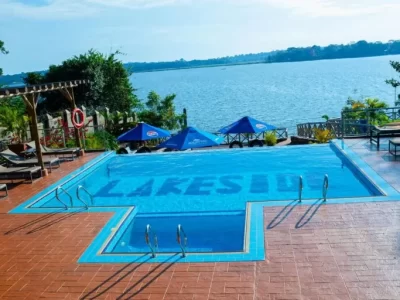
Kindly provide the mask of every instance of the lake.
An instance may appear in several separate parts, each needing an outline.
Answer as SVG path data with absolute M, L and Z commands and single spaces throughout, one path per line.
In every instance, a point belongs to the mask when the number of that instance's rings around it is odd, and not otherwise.
M 377 97 L 386 101 L 390 106 L 394 106 L 394 89 L 385 83 L 385 79 L 399 77 L 389 64 L 390 59 L 400 61 L 400 55 L 379 57 L 287 63 L 243 65 L 237 66 L 204 68 L 166 71 L 134 74 L 131 78 L 132 85 L 138 89 L 137 93 L 140 99 L 145 99 L 148 93 L 153 90 L 162 95 L 173 93 L 178 94 L 175 101 L 178 111 L 187 108 L 189 125 L 211 131 L 215 131 L 243 116 L 247 115 L 280 127 L 287 127 L 291 133 L 295 133 L 297 123 L 324 121 L 321 116 L 326 114 L 330 117 L 340 117 L 341 110 L 349 96 L 356 97 Z

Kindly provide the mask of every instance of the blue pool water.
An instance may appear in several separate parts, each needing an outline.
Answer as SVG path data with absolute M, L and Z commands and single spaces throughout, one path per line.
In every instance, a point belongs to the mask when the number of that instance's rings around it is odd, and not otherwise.
M 63 186 L 74 196 L 78 185 L 83 185 L 94 197 L 93 206 L 136 206 L 140 213 L 167 213 L 184 212 L 244 210 L 247 202 L 297 199 L 299 187 L 299 176 L 303 176 L 303 199 L 321 199 L 324 174 L 329 176 L 328 198 L 364 197 L 379 195 L 379 191 L 356 170 L 347 159 L 332 146 L 324 145 L 323 146 L 293 147 L 269 149 L 265 148 L 236 150 L 206 151 L 152 155 L 114 156 L 78 180 L 73 180 Z M 60 203 L 55 198 L 53 193 L 33 205 L 33 207 L 61 207 Z M 81 205 L 75 198 L 74 206 Z M 68 198 L 63 194 L 63 199 L 66 203 Z
M 244 250 L 245 211 L 241 212 L 225 212 L 204 214 L 174 215 L 158 215 L 138 214 L 127 227 L 123 234 L 116 242 L 110 241 L 112 246 L 107 248 L 105 253 L 137 253 L 148 252 L 149 248 L 145 242 L 144 235 L 144 230 L 149 223 L 151 226 L 152 232 L 156 234 L 159 246 L 158 252 L 162 253 L 167 252 L 180 252 L 181 250 L 176 240 L 177 225 L 180 223 L 187 237 L 187 252 L 205 253 L 210 252 L 239 252 Z
M 248 209 L 248 202 L 260 202 L 298 199 L 299 187 L 299 176 L 303 177 L 303 199 L 320 199 L 322 195 L 322 187 L 325 173 L 329 176 L 328 199 L 377 196 L 383 194 L 333 145 L 314 145 L 300 147 L 243 149 L 233 150 L 193 151 L 178 153 L 164 153 L 148 155 L 110 155 L 83 172 L 69 179 L 61 185 L 71 196 L 74 208 L 82 205 L 75 196 L 79 185 L 84 186 L 93 196 L 93 204 L 87 194 L 81 193 L 82 198 L 92 207 L 124 209 L 131 212 L 124 217 L 120 215 L 118 224 L 102 231 L 101 243 L 96 240 L 93 244 L 100 248 L 95 251 L 89 249 L 85 257 L 90 260 L 98 254 L 105 254 L 102 262 L 115 261 L 110 256 L 115 255 L 121 261 L 128 262 L 130 255 L 141 253 L 148 253 L 150 248 L 145 244 L 144 235 L 146 225 L 150 224 L 158 237 L 160 253 L 178 253 L 180 249 L 176 241 L 176 231 L 178 224 L 182 225 L 188 237 L 187 253 L 192 253 L 191 259 L 203 262 L 205 258 L 194 254 L 224 253 L 221 257 L 210 255 L 216 259 L 223 260 L 263 259 L 264 255 L 263 228 L 263 218 L 261 206 L 254 209 Z M 23 209 L 49 209 L 62 207 L 55 197 L 54 189 L 43 196 Z M 69 203 L 69 198 L 62 192 L 61 197 L 64 202 Z M 234 253 L 227 258 L 226 253 Z M 214 259 L 207 256 L 208 261 Z

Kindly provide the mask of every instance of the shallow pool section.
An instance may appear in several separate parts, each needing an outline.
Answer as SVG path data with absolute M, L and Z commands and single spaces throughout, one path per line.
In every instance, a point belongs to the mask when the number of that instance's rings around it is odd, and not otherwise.
M 184 242 L 185 234 L 187 238 L 186 253 L 193 253 L 234 252 L 240 252 L 244 251 L 245 242 L 245 211 L 242 212 L 226 212 L 210 213 L 190 214 L 156 215 L 150 214 L 138 214 L 133 218 L 121 237 L 117 237 L 117 241 L 111 240 L 110 244 L 104 252 L 117 254 L 130 253 L 143 253 L 151 251 L 145 241 L 145 232 L 148 224 L 152 227 L 149 236 L 150 243 L 154 243 L 154 234 L 156 235 L 158 244 L 158 253 L 176 253 L 182 251 L 177 241 L 177 230 L 178 224 L 181 225 L 181 241 Z

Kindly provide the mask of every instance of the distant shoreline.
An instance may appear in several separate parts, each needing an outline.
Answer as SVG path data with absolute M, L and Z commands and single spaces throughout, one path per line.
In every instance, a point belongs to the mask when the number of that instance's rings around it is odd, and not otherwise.
M 267 62 L 263 61 L 249 62 L 238 63 L 224 64 L 216 64 L 200 66 L 177 67 L 175 68 L 168 68 L 149 70 L 133 71 L 133 75 L 140 73 L 162 72 L 163 71 L 183 70 L 192 69 L 206 68 L 227 67 L 245 65 L 268 64 L 272 64 L 295 63 L 307 62 L 328 61 L 335 60 L 354 59 L 369 58 L 389 56 L 400 56 L 400 54 L 387 54 L 385 55 L 366 56 L 358 57 L 351 57 L 337 58 L 323 59 L 305 60 L 297 61 L 275 62 Z
M 257 61 L 255 62 L 246 62 L 240 63 L 220 64 L 216 64 L 200 66 L 193 66 L 183 67 L 169 68 L 157 69 L 151 70 L 133 71 L 134 73 L 132 75 L 140 73 L 159 72 L 165 71 L 180 70 L 194 69 L 205 68 L 227 67 L 234 66 L 245 65 L 264 64 L 271 64 L 268 62 L 261 61 Z

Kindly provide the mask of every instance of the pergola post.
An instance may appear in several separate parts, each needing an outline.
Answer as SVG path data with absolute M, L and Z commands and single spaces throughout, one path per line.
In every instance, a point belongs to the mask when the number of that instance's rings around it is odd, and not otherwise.
M 40 93 L 54 91 L 60 91 L 70 103 L 73 110 L 76 108 L 73 88 L 85 83 L 89 82 L 85 80 L 71 80 L 73 81 L 54 82 L 35 85 L 3 88 L 0 88 L 0 99 L 10 97 L 21 96 L 27 108 L 28 113 L 31 118 L 32 128 L 31 127 L 32 137 L 35 141 L 36 151 L 38 157 L 38 161 L 43 171 L 44 176 L 48 172 L 44 167 L 38 129 L 36 110 L 38 98 Z M 82 146 L 79 136 L 79 130 L 75 128 L 76 145 L 81 148 Z M 81 154 L 83 155 L 85 151 L 81 150 Z
M 71 107 L 71 114 L 73 111 L 76 107 L 74 95 L 72 87 L 68 88 L 67 87 L 60 90 L 60 91 L 64 96 L 70 103 Z M 78 130 L 75 126 L 74 128 L 75 137 L 76 145 L 77 147 L 82 148 L 82 144 L 79 135 L 79 128 Z
M 40 142 L 38 128 L 36 111 L 38 96 L 39 98 L 39 94 L 36 94 L 36 95 L 32 93 L 32 94 L 21 95 L 25 103 L 29 116 L 30 116 L 32 125 L 31 130 L 31 135 L 35 142 L 36 153 L 39 165 L 41 168 L 42 172 L 42 176 L 47 176 L 48 174 L 47 170 L 44 165 L 43 158 L 42 150 Z

